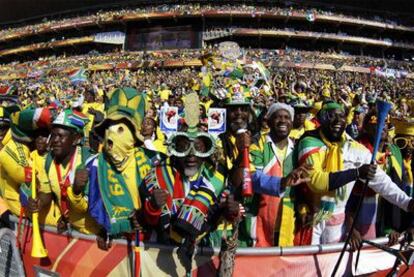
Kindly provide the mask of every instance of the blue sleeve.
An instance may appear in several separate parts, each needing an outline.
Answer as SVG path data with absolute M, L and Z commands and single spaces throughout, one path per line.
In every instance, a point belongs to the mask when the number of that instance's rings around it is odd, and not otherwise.
M 357 179 L 357 169 L 349 169 L 347 170 L 334 172 L 329 174 L 329 191 L 332 191 L 345 185 Z
M 264 174 L 262 170 L 256 170 L 252 177 L 254 192 L 256 193 L 270 195 L 279 197 L 283 191 L 281 188 L 281 181 L 282 177 L 271 176 Z

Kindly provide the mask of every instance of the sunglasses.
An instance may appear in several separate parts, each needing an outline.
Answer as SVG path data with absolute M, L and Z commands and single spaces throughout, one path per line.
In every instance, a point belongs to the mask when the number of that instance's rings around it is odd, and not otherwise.
M 197 157 L 204 158 L 211 156 L 215 150 L 215 141 L 213 137 L 209 134 L 200 132 L 193 135 L 183 132 L 177 132 L 168 139 L 168 153 L 173 156 L 180 157 L 184 157 L 192 154 Z
M 407 147 L 414 148 L 414 139 L 407 138 L 403 137 L 397 137 L 399 138 L 394 138 L 394 144 L 395 144 L 401 149 L 405 149 Z

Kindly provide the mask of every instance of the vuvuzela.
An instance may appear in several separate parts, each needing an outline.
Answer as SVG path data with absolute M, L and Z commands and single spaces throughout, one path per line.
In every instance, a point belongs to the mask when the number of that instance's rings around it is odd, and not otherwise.
M 46 257 L 48 256 L 47 249 L 44 247 L 41 236 L 38 218 L 38 212 L 34 212 L 33 214 L 32 212 L 32 222 L 33 234 L 32 247 L 31 256 L 37 258 L 41 258 Z M 32 198 L 35 199 L 37 198 L 36 187 L 35 163 L 36 158 L 35 157 L 33 158 L 32 171 L 31 190 Z

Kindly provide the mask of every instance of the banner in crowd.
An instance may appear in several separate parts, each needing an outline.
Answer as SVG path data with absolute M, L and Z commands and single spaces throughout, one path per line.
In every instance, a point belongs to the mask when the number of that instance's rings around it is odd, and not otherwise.
M 226 129 L 226 109 L 220 108 L 210 108 L 208 111 L 208 131 L 210 134 L 219 135 L 227 130 Z
M 408 76 L 408 72 L 406 71 L 399 70 L 388 68 L 374 67 L 370 67 L 370 70 L 371 74 L 374 74 L 381 77 L 394 78 L 404 78 Z
M 160 120 L 160 127 L 161 131 L 166 133 L 177 132 L 178 128 L 178 122 L 179 116 L 177 107 L 164 107 L 161 109 Z
M 125 33 L 117 31 L 113 32 L 109 32 L 97 33 L 94 38 L 94 42 L 108 44 L 113 44 L 120 45 L 124 44 L 125 40 Z

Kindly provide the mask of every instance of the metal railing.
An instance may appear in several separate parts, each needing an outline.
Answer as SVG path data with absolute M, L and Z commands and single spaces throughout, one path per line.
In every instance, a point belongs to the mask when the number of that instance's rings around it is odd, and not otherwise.
M 270 256 L 268 255 L 277 256 L 304 255 L 310 255 L 337 252 L 342 251 L 343 243 L 337 243 L 333 244 L 303 246 L 285 247 L 249 248 L 238 248 L 236 254 L 239 256 Z M 197 255 L 208 256 L 216 256 L 220 253 L 220 248 L 197 247 Z M 141 241 L 140 246 L 144 249 L 149 249 L 154 248 L 164 250 L 170 250 L 175 248 L 173 246 L 151 243 L 142 243 Z M 74 238 L 93 241 L 96 241 L 96 235 L 88 235 L 72 230 L 70 236 Z M 41 226 L 42 229 L 48 232 L 57 234 L 57 228 L 50 226 Z M 383 237 L 372 240 L 374 243 L 381 244 L 386 244 L 389 238 Z M 117 239 L 112 242 L 114 243 L 123 245 L 127 245 L 127 241 L 122 239 Z M 16 217 L 12 216 L 10 219 L 13 223 L 17 224 L 18 220 Z M 362 249 L 373 247 L 365 244 Z M 62 236 L 67 236 L 67 233 L 62 233 Z
M 13 231 L 3 227 L 0 231 L 0 277 L 6 276 L 4 277 L 15 276 L 25 276 L 25 274 L 22 260 L 21 259 L 19 251 L 16 246 L 16 237 Z

